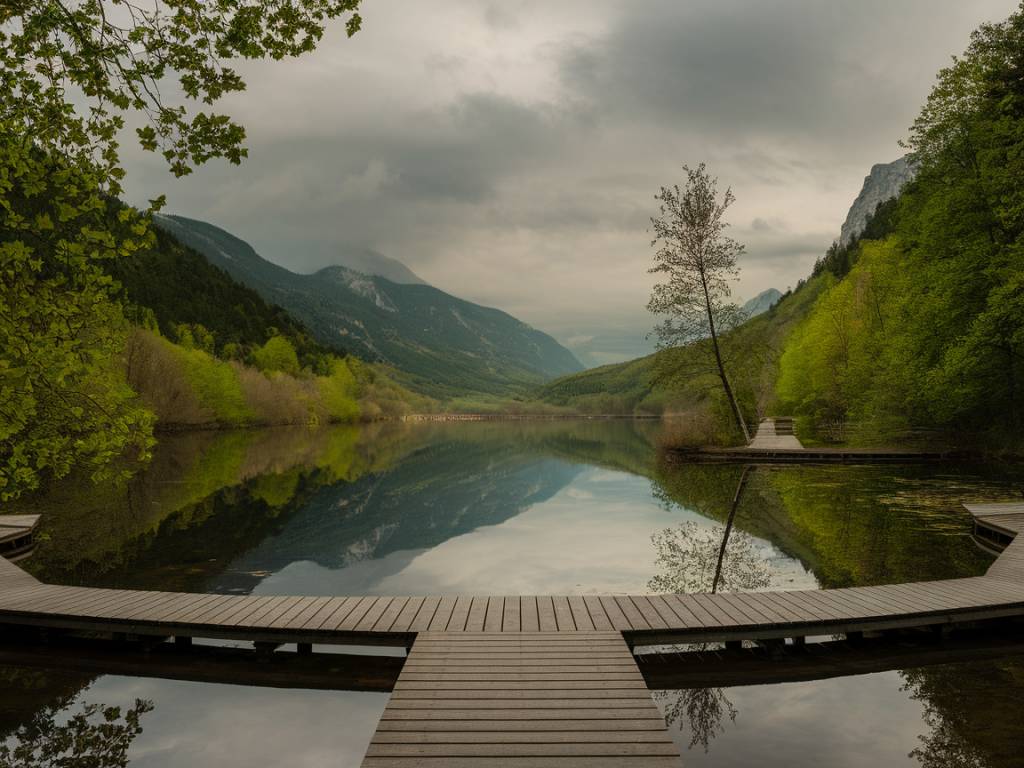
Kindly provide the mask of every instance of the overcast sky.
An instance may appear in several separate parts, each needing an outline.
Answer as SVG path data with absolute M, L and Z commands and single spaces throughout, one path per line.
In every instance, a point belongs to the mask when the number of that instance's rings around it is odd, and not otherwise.
M 372 248 L 402 261 L 433 285 L 461 297 L 500 308 L 557 337 L 590 364 L 623 359 L 645 351 L 651 252 L 647 230 L 658 187 L 680 180 L 680 165 L 704 162 L 736 195 L 731 234 L 747 246 L 736 296 L 744 300 L 767 288 L 793 286 L 833 240 L 872 163 L 892 161 L 939 68 L 967 46 L 969 34 L 981 21 L 1004 19 L 1017 4 L 1011 0 L 743 0 L 556 0 L 490 3 L 479 0 L 436 0 L 430 3 L 364 0 L 363 30 L 350 41 L 336 24 L 314 54 L 294 61 L 241 64 L 249 89 L 219 105 L 246 126 L 250 153 L 241 168 L 215 162 L 183 180 L 174 180 L 153 156 L 128 150 L 129 196 L 137 203 L 166 191 L 169 211 L 210 221 L 248 241 L 266 258 L 300 272 L 331 264 L 347 247 Z

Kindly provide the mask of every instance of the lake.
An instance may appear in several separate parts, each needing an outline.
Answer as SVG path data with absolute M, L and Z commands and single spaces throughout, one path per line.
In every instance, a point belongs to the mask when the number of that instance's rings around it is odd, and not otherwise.
M 569 594 L 649 592 L 669 583 L 681 589 L 709 589 L 723 530 L 742 476 L 746 472 L 718 588 L 791 589 L 842 587 L 980 575 L 991 561 L 970 539 L 971 523 L 960 502 L 1020 496 L 1024 471 L 1014 465 L 840 466 L 678 466 L 657 459 L 658 421 L 590 420 L 405 424 L 174 435 L 161 441 L 147 470 L 121 484 L 68 481 L 11 511 L 44 513 L 38 548 L 22 565 L 42 579 L 61 584 L 245 594 Z M 1016 714 L 1024 689 L 1024 659 L 1007 658 L 808 682 L 654 693 L 690 766 L 909 766 L 1019 767 L 1024 723 Z M 16 729 L 34 721 L 60 725 L 89 705 L 131 707 L 138 698 L 150 704 L 128 749 L 132 766 L 358 766 L 388 694 L 258 688 L 0 667 L 0 727 L 12 745 Z M 663 556 L 675 552 L 687 565 L 681 569 Z

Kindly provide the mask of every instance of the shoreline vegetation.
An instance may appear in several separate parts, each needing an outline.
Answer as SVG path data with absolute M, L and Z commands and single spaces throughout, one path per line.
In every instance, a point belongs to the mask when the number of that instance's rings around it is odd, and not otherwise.
M 896 198 L 880 203 L 860 234 L 830 248 L 810 274 L 761 315 L 743 320 L 729 296 L 741 246 L 723 234 L 729 191 L 721 203 L 702 167 L 692 171 L 682 199 L 700 200 L 715 233 L 713 262 L 689 259 L 682 244 L 662 241 L 654 270 L 672 278 L 649 306 L 656 315 L 681 305 L 685 310 L 659 328 L 664 348 L 650 356 L 556 378 L 512 376 L 497 355 L 492 371 L 499 384 L 483 389 L 459 372 L 474 348 L 438 353 L 427 377 L 413 377 L 401 358 L 372 350 L 359 359 L 343 334 L 316 339 L 305 324 L 152 224 L 164 198 L 141 211 L 120 203 L 122 170 L 114 138 L 124 106 L 91 123 L 37 70 L 9 61 L 0 88 L 17 107 L 0 123 L 0 257 L 7 276 L 0 286 L 0 406 L 0 501 L 6 502 L 79 469 L 100 480 L 111 467 L 146 460 L 158 435 L 179 431 L 402 420 L 470 420 L 665 417 L 664 450 L 742 445 L 743 431 L 766 415 L 793 415 L 803 445 L 858 448 L 946 443 L 979 456 L 1024 455 L 1024 185 L 1024 80 L 1020 78 L 1024 33 L 1024 5 L 1004 22 L 979 26 L 964 54 L 944 68 L 904 143 L 916 175 Z M 92 5 L 84 17 L 101 42 L 80 39 L 61 75 L 104 104 L 130 104 L 141 82 L 156 84 L 164 74 L 110 66 L 130 54 L 127 40 L 111 48 L 105 20 Z M 142 147 L 152 151 L 170 140 L 164 155 L 179 176 L 211 157 L 240 158 L 242 131 L 210 132 L 205 116 L 190 124 L 171 109 L 166 136 L 140 131 Z M 0 35 L 37 56 L 71 33 L 62 17 L 24 6 L 31 33 L 0 31 Z M 238 44 L 237 32 L 216 15 L 193 27 L 200 43 Z M 231 77 L 209 83 L 211 100 L 245 85 Z M 693 284 L 692 263 L 697 264 L 705 304 L 675 290 Z M 684 206 L 674 189 L 662 188 L 663 217 Z M 156 48 L 167 45 L 162 31 L 144 27 Z M 191 79 L 197 62 L 181 61 Z M 47 94 L 38 103 L 24 93 Z
M 249 356 L 254 364 L 222 358 L 192 341 L 184 344 L 171 342 L 155 330 L 136 328 L 129 334 L 124 362 L 126 381 L 155 419 L 155 433 L 200 429 L 224 429 L 292 425 L 315 426 L 321 424 L 354 423 L 402 417 L 416 407 L 432 408 L 432 400 L 413 394 L 391 380 L 380 367 L 365 363 L 353 357 L 330 357 L 321 363 L 321 372 L 300 368 L 294 347 L 285 337 L 273 336 Z

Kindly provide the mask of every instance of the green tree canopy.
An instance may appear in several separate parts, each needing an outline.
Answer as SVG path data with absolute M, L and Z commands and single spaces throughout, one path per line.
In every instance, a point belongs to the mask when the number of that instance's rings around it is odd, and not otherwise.
M 885 241 L 862 242 L 854 249 L 848 274 L 821 296 L 803 325 L 789 338 L 782 360 L 778 394 L 799 413 L 818 419 L 855 422 L 868 434 L 894 429 L 939 428 L 955 433 L 999 432 L 1018 445 L 1024 412 L 1024 184 L 1024 4 L 1003 23 L 982 25 L 973 35 L 965 54 L 942 71 L 906 141 L 919 174 L 903 193 L 889 218 Z
M 268 373 L 273 372 L 282 372 L 295 375 L 299 373 L 300 367 L 298 358 L 295 348 L 289 340 L 282 336 L 276 335 L 270 338 L 263 346 L 253 351 L 252 356 L 256 365 L 260 370 Z
M 243 128 L 212 107 L 226 94 L 243 90 L 246 84 L 231 64 L 235 60 L 298 56 L 314 49 L 329 20 L 344 16 L 350 36 L 359 29 L 358 0 L 157 0 L 142 5 L 126 0 L 15 0 L 0 4 L 0 310 L 0 498 L 9 499 L 35 487 L 46 477 L 61 477 L 76 463 L 99 468 L 131 446 L 144 453 L 151 425 L 122 378 L 117 359 L 125 343 L 127 328 L 112 279 L 100 265 L 151 244 L 147 216 L 115 204 L 125 175 L 118 152 L 123 132 L 133 127 L 143 149 L 160 153 L 173 174 L 180 176 L 213 157 L 237 163 L 245 156 Z M 151 203 L 154 210 L 164 204 L 162 195 Z M 165 93 L 181 93 L 179 100 L 166 98 Z

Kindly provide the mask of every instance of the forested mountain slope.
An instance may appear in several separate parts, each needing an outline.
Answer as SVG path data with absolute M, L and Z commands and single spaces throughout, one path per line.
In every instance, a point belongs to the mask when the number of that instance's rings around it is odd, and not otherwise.
M 939 73 L 938 82 L 909 133 L 910 158 L 893 177 L 902 194 L 888 201 L 877 197 L 871 217 L 849 228 L 816 265 L 810 279 L 766 314 L 750 320 L 725 337 L 728 366 L 749 416 L 764 406 L 794 416 L 811 437 L 860 443 L 896 440 L 923 432 L 958 446 L 1019 450 L 1024 419 L 1024 180 L 1024 10 L 1002 23 L 981 26 L 965 54 Z M 543 401 L 589 410 L 652 411 L 700 406 L 710 417 L 718 417 L 714 379 L 701 369 L 700 344 L 560 379 L 540 390 Z M 850 215 L 870 197 L 863 192 Z
M 201 255 L 164 230 L 156 229 L 156 247 L 136 252 L 129 257 L 110 261 L 107 267 L 123 288 L 130 318 L 139 326 L 147 323 L 146 312 L 150 311 L 161 333 L 169 339 L 176 340 L 184 328 L 192 332 L 198 324 L 212 335 L 212 351 L 220 355 L 242 359 L 253 349 L 262 345 L 274 334 L 287 338 L 295 347 L 301 362 L 308 365 L 327 352 L 326 348 L 314 340 L 305 326 L 280 307 L 267 302 L 255 291 L 239 283 L 224 271 L 211 264 Z M 331 352 L 343 353 L 344 349 L 336 346 Z
M 812 426 L 838 425 L 847 438 L 858 440 L 922 429 L 944 432 L 956 441 L 1020 447 L 1024 399 L 1024 132 L 1024 12 L 1017 11 L 1006 23 L 981 26 L 964 56 L 943 71 L 908 139 L 919 173 L 890 211 L 887 236 L 860 244 L 843 269 L 832 269 L 825 289 L 806 320 L 788 340 L 783 354 L 778 391 L 785 405 Z
M 247 243 L 210 224 L 177 216 L 160 216 L 157 223 L 235 278 L 302 320 L 321 343 L 346 349 L 368 360 L 386 362 L 403 373 L 405 383 L 423 393 L 446 399 L 477 392 L 497 396 L 517 393 L 553 377 L 580 370 L 582 366 L 571 353 L 547 335 L 501 311 L 465 301 L 425 284 L 401 284 L 336 265 L 309 275 L 293 273 L 262 258 Z

